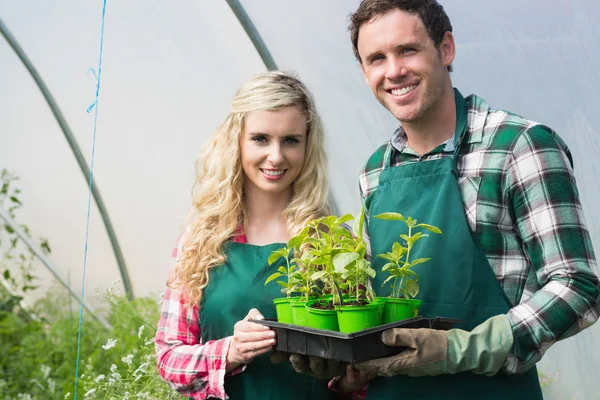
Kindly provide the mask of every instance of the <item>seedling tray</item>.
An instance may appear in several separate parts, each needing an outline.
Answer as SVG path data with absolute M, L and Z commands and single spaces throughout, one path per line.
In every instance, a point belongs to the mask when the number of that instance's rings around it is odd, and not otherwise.
M 250 320 L 253 322 L 270 327 L 276 331 L 277 337 L 276 351 L 315 356 L 347 362 L 356 362 L 396 355 L 405 349 L 405 347 L 388 346 L 382 343 L 381 338 L 382 331 L 392 328 L 427 328 L 441 330 L 449 330 L 461 320 L 440 317 L 434 318 L 417 317 L 383 325 L 348 334 L 327 330 L 316 329 L 289 324 L 280 323 L 275 320 Z

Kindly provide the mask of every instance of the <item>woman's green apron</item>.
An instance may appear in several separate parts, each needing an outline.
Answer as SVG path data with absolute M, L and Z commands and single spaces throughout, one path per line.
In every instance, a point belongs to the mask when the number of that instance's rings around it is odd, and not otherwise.
M 472 235 L 467 222 L 459 184 L 456 160 L 466 130 L 467 110 L 465 100 L 456 91 L 457 121 L 454 157 L 416 162 L 390 168 L 391 150 L 385 155 L 386 166 L 379 179 L 379 185 L 368 210 L 369 233 L 374 267 L 378 273 L 372 285 L 378 295 L 387 296 L 391 293 L 390 287 L 380 287 L 388 274 L 380 272 L 385 261 L 375 255 L 390 251 L 393 242 L 401 240 L 398 235 L 408 232 L 401 222 L 375 219 L 376 215 L 386 212 L 398 212 L 424 223 L 439 227 L 444 235 L 431 235 L 417 243 L 411 253 L 411 258 L 432 257 L 429 262 L 414 267 L 419 274 L 420 292 L 416 298 L 423 300 L 419 313 L 427 318 L 439 316 L 457 318 L 463 321 L 456 327 L 469 331 L 492 316 L 506 313 L 512 306 L 499 284 L 484 253 Z M 536 371 L 535 367 L 522 376 L 510 376 L 500 372 L 492 377 L 477 375 L 470 372 L 432 377 L 413 378 L 402 375 L 389 378 L 378 378 L 372 381 L 367 392 L 367 399 L 459 399 L 463 400 L 498 399 L 522 400 L 543 399 Z
M 200 311 L 200 322 L 203 343 L 232 335 L 234 324 L 245 317 L 251 308 L 257 308 L 265 318 L 277 318 L 272 300 L 277 297 L 281 297 L 280 286 L 274 283 L 264 286 L 265 279 L 281 265 L 269 266 L 267 260 L 272 251 L 284 246 L 284 244 L 275 244 L 260 246 L 230 242 L 225 245 L 227 260 L 224 265 L 212 269 L 208 286 L 204 290 Z M 233 376 L 225 376 L 225 390 L 230 399 L 293 400 L 337 398 L 337 394 L 327 389 L 328 380 L 320 380 L 294 371 L 290 363 L 273 365 L 267 355 L 261 355 L 249 364 L 244 372 Z

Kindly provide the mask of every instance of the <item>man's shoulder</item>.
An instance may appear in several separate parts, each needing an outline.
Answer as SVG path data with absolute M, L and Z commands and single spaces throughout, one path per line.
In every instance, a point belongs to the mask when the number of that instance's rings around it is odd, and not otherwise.
M 534 140 L 538 140 L 549 139 L 558 141 L 561 147 L 566 147 L 561 138 L 549 127 L 533 120 L 524 117 L 518 114 L 502 109 L 497 109 L 491 108 L 485 100 L 478 96 L 473 94 L 466 98 L 468 106 L 468 126 L 472 137 L 486 146 L 501 147 L 511 147 L 520 138 L 527 136 Z

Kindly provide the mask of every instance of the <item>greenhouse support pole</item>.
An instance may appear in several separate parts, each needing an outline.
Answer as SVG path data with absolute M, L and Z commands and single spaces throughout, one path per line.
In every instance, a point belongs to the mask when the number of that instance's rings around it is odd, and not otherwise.
M 35 68 L 16 40 L 0 18 L 0 31 L 4 37 L 31 75 L 44 97 L 63 133 L 75 157 L 88 185 L 90 184 L 90 173 L 88 165 L 65 119 L 52 95 Z M 134 295 L 133 290 L 123 255 L 114 229 L 105 205 L 95 182 L 91 188 L 92 194 L 104 224 L 116 259 L 125 290 L 129 299 L 133 299 Z

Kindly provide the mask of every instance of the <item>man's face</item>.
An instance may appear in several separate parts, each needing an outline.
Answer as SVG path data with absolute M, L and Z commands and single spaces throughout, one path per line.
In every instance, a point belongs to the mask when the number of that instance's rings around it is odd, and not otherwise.
M 454 58 L 454 41 L 451 33 L 447 32 L 438 50 L 435 46 L 419 16 L 396 9 L 384 14 L 360 27 L 357 48 L 362 61 L 361 66 L 367 83 L 372 89 L 378 101 L 402 122 L 413 123 L 421 121 L 434 113 L 429 113 L 440 101 L 445 94 L 448 75 L 447 66 L 451 64 Z

